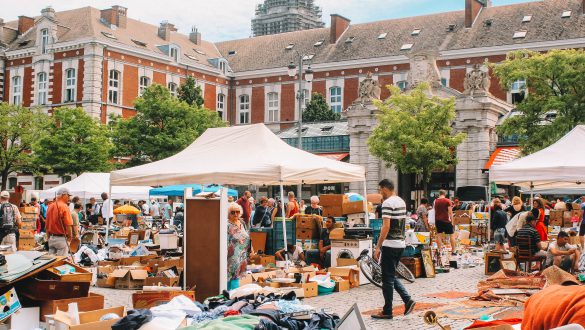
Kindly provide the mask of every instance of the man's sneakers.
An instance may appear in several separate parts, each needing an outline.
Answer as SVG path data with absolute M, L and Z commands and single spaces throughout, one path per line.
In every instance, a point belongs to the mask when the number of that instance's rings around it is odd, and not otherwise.
M 372 318 L 375 319 L 385 319 L 389 320 L 393 319 L 393 315 L 383 314 L 383 312 L 379 312 L 381 313 L 371 315 Z
M 405 316 L 410 314 L 414 309 L 416 302 L 412 299 L 405 303 L 405 310 L 404 314 Z

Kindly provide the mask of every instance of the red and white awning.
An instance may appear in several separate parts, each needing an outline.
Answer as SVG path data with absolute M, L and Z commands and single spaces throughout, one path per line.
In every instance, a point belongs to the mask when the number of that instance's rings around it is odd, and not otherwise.
M 483 171 L 489 171 L 492 165 L 502 165 L 507 163 L 516 159 L 520 156 L 521 152 L 519 147 L 498 147 L 492 154 L 490 158 L 484 167 Z
M 321 156 L 330 159 L 340 161 L 344 160 L 345 158 L 349 156 L 349 153 L 326 153 L 322 154 L 318 154 L 316 155 Z

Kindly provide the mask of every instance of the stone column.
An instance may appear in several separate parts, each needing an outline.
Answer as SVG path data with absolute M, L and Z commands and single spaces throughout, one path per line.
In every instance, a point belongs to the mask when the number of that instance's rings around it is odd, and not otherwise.
M 102 90 L 104 46 L 96 43 L 90 43 L 85 46 L 84 51 L 84 68 L 83 91 L 83 100 L 82 98 L 83 107 L 87 113 L 96 118 L 100 118 L 101 114 Z

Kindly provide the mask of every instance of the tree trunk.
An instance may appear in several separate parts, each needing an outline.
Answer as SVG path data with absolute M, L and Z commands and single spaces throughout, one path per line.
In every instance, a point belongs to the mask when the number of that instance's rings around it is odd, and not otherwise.
M 6 190 L 7 186 L 8 176 L 10 171 L 8 170 L 3 170 L 1 173 L 1 181 L 2 181 L 1 185 L 1 189 L 2 191 Z
M 423 171 L 422 178 L 422 184 L 424 193 L 424 197 L 428 199 L 430 198 L 429 193 L 429 181 L 427 176 Z

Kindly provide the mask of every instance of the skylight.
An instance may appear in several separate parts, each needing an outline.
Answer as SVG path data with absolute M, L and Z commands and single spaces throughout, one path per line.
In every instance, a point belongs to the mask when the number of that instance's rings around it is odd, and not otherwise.
M 332 126 L 325 126 L 321 128 L 321 131 L 324 132 L 328 132 L 332 131 L 334 127 Z
M 571 17 L 572 13 L 572 11 L 570 10 L 566 10 L 565 12 L 564 10 L 561 17 L 563 18 L 567 18 Z
M 192 60 L 197 61 L 199 60 L 194 56 L 189 54 L 185 54 L 186 57 Z
M 531 21 L 532 19 L 532 15 L 525 15 L 522 20 L 523 23 L 526 23 Z
M 352 43 L 354 41 L 355 37 L 352 36 L 348 37 L 345 41 L 345 43 Z
M 318 41 L 314 44 L 314 47 L 318 47 L 322 45 L 324 43 L 324 39 L 322 39 Z
M 449 32 L 453 32 L 455 29 L 456 25 L 454 24 L 450 24 L 447 29 Z
M 313 54 L 310 54 L 303 56 L 303 61 L 312 60 L 315 55 Z
M 420 34 L 421 30 L 422 29 L 414 29 L 411 34 L 412 36 L 416 36 Z
M 232 56 L 237 54 L 237 51 L 233 50 L 229 51 L 228 52 L 228 56 Z
M 400 50 L 410 50 L 413 46 L 413 44 L 403 44 Z
M 135 44 L 139 46 L 146 47 L 147 45 L 147 43 L 137 40 L 133 39 L 131 39 Z
M 108 32 L 102 32 L 103 35 L 108 38 L 112 39 L 117 40 L 117 37 L 112 34 Z
M 294 48 L 294 44 L 292 43 L 288 44 L 285 48 L 287 50 L 292 50 Z
M 19 47 L 23 47 L 29 44 L 30 42 L 30 40 L 25 40 L 27 41 L 23 41 L 18 44 Z
M 525 38 L 527 33 L 527 31 L 516 31 L 513 36 L 514 39 Z
M 381 33 L 380 35 L 379 33 L 378 39 L 385 39 L 388 33 Z
M 193 49 L 195 52 L 201 55 L 207 55 L 202 51 L 197 49 Z

